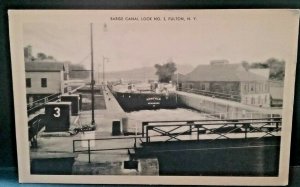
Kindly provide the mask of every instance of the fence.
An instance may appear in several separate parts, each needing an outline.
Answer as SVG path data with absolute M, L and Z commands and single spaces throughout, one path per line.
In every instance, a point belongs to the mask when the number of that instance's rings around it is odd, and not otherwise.
M 52 101 L 57 101 L 59 98 L 61 94 L 59 93 L 55 93 L 57 94 L 53 94 L 43 98 L 27 104 L 27 114 L 29 115 L 35 112 L 44 107 L 45 104 Z
M 91 161 L 91 152 L 106 151 L 110 151 L 127 150 L 128 154 L 133 157 L 132 149 L 134 151 L 144 143 L 159 142 L 178 141 L 193 140 L 200 141 L 200 135 L 209 135 L 207 136 L 215 135 L 216 137 L 210 139 L 213 141 L 221 138 L 230 139 L 232 134 L 239 134 L 244 136 L 239 138 L 248 139 L 251 133 L 260 133 L 260 136 L 256 136 L 256 139 L 260 139 L 267 136 L 278 136 L 274 133 L 281 131 L 281 118 L 263 118 L 258 119 L 250 119 L 220 120 L 207 120 L 185 121 L 153 121 L 143 122 L 143 131 L 142 136 L 133 136 L 113 138 L 87 139 L 73 140 L 73 153 L 87 153 L 89 164 Z M 181 138 L 188 134 L 188 139 Z M 82 146 L 77 146 L 79 141 Z M 151 131 L 157 134 L 150 134 Z
M 179 140 L 177 141 L 186 140 L 200 140 L 200 135 L 208 135 L 212 138 L 211 134 L 216 136 L 212 139 L 215 140 L 221 138 L 231 139 L 232 138 L 240 138 L 244 137 L 246 140 L 251 133 L 260 133 L 255 135 L 257 139 L 258 138 L 262 138 L 266 136 L 276 136 L 275 132 L 279 132 L 281 129 L 281 122 L 282 118 L 259 118 L 255 119 L 243 119 L 221 120 L 205 120 L 183 121 L 151 121 L 143 122 L 142 127 L 142 137 L 146 137 L 146 142 L 151 142 L 151 137 L 155 137 L 157 141 L 164 141 Z M 229 134 L 234 134 L 235 136 L 229 136 Z M 184 137 L 183 135 L 189 135 L 188 137 Z M 156 137 L 160 137 L 166 137 L 165 139 Z M 237 134 L 240 136 L 236 136 Z
M 88 155 L 88 161 L 90 164 L 91 160 L 91 152 L 104 151 L 106 151 L 127 150 L 128 154 L 131 155 L 131 154 L 130 150 L 134 150 L 138 147 L 138 143 L 137 140 L 139 140 L 141 144 L 143 142 L 142 137 L 140 136 L 132 136 L 128 137 L 109 138 L 93 139 L 87 139 L 73 140 L 73 153 L 87 153 Z M 81 146 L 78 146 L 78 142 L 81 143 Z M 88 148 L 86 149 L 81 149 L 83 148 Z
M 29 140 L 31 143 L 31 147 L 36 148 L 37 146 L 37 138 L 38 132 L 44 127 L 44 123 L 43 125 L 42 120 L 44 115 L 42 114 L 40 114 L 36 116 L 30 120 L 29 119 L 28 126 L 28 130 Z
M 192 93 L 206 96 L 218 98 L 223 99 L 239 102 L 241 102 L 241 96 L 239 95 L 232 94 L 228 94 L 217 92 L 211 92 L 203 90 L 193 89 L 182 88 L 181 90 L 180 88 L 180 91 Z

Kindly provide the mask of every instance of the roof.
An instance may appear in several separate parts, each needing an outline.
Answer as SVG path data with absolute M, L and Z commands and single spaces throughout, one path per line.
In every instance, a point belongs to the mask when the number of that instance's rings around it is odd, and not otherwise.
M 65 70 L 64 65 L 64 63 L 56 62 L 25 62 L 25 71 L 28 72 L 52 72 L 63 71 Z
M 268 78 L 269 78 L 270 72 L 270 68 L 263 68 L 265 69 L 261 68 L 250 68 L 248 71 L 255 74 Z
M 268 80 L 267 78 L 250 72 L 245 69 L 242 65 L 242 64 L 215 64 L 211 65 L 201 65 L 197 66 L 194 70 L 186 75 L 185 78 L 188 81 L 264 81 Z

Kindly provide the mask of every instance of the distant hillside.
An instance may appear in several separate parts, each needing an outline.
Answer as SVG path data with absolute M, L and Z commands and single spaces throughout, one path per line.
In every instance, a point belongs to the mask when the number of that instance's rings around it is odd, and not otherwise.
M 141 67 L 143 68 L 138 68 L 130 70 L 113 72 L 107 72 L 105 75 L 105 79 L 108 80 L 121 80 L 119 79 L 128 80 L 142 80 L 140 81 L 147 80 L 157 80 L 158 78 L 156 74 L 155 76 L 156 71 L 155 67 Z M 193 66 L 189 65 L 182 65 L 180 64 L 176 66 L 179 73 L 184 74 L 191 72 L 193 70 Z M 100 79 L 102 79 L 102 72 L 100 72 Z

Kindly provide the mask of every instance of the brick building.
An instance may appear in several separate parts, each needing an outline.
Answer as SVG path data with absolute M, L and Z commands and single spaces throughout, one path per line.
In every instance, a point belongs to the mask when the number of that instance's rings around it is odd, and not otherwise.
M 229 64 L 228 61 L 213 61 L 208 65 L 200 65 L 196 67 L 193 71 L 185 75 L 181 75 L 178 81 L 179 89 L 204 95 L 236 101 L 241 103 L 263 107 L 270 107 L 270 95 L 268 78 L 266 77 L 255 74 L 248 71 L 244 68 L 242 64 Z

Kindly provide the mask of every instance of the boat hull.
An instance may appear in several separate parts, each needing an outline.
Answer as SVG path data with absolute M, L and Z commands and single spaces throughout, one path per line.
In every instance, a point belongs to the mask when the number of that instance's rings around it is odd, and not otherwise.
M 177 108 L 177 98 L 176 93 L 171 93 L 167 94 L 161 93 L 130 93 L 124 92 L 126 93 L 119 92 L 115 92 L 113 93 L 122 108 L 126 111 L 147 110 L 164 109 Z

